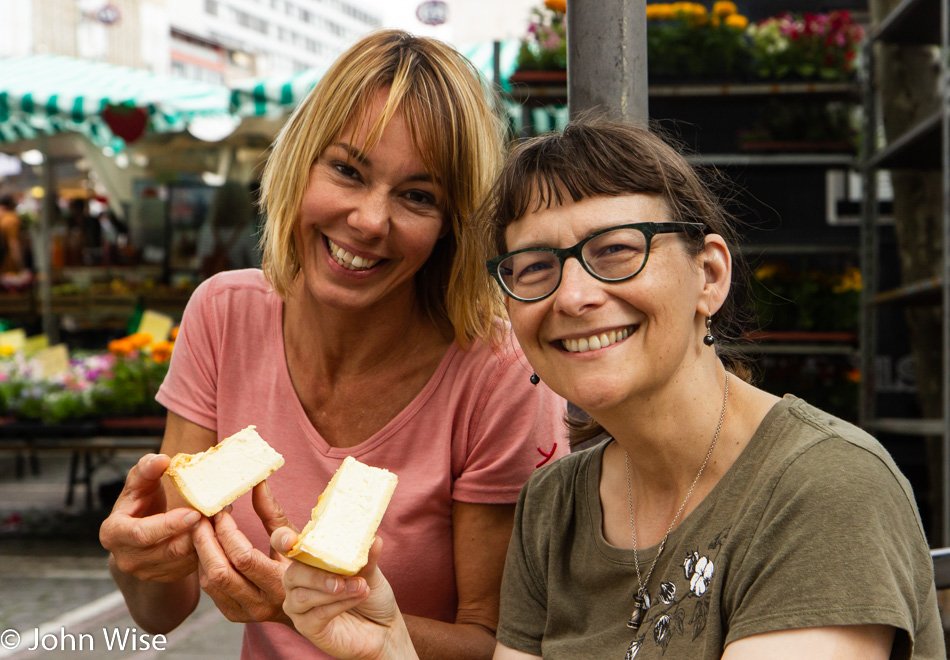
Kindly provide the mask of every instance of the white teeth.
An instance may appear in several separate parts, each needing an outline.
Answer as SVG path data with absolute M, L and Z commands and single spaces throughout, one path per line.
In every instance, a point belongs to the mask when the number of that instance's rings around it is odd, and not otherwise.
M 608 333 L 603 333 L 585 338 L 571 339 L 567 339 L 561 340 L 562 347 L 569 352 L 585 352 L 607 347 L 625 339 L 633 332 L 634 327 L 632 326 L 619 331 L 612 330 Z
M 373 260 L 353 255 L 333 242 L 333 241 L 326 237 L 328 247 L 331 255 L 338 264 L 343 267 L 350 270 L 363 270 L 371 268 L 377 264 L 381 260 Z

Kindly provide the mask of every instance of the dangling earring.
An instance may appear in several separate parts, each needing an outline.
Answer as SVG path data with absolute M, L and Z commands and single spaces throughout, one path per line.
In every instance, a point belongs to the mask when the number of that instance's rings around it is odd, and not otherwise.
M 703 338 L 703 343 L 707 346 L 711 346 L 715 343 L 715 338 L 711 332 L 711 326 L 712 324 L 711 317 L 707 316 L 705 322 L 706 330 L 706 334 Z
M 540 383 L 540 378 L 536 373 L 532 373 L 529 379 L 532 385 L 536 386 Z

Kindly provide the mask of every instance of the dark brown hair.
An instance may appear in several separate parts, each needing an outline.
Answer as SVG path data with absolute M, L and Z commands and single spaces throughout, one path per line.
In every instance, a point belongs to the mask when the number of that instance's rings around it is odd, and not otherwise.
M 712 189 L 725 183 L 715 171 L 703 176 L 667 141 L 651 131 L 622 122 L 595 115 L 587 115 L 570 122 L 562 133 L 544 135 L 526 140 L 511 152 L 483 208 L 484 225 L 487 241 L 497 255 L 506 252 L 505 229 L 529 212 L 563 204 L 568 196 L 574 203 L 588 197 L 652 194 L 663 200 L 669 211 L 671 221 L 705 224 L 705 234 L 718 234 L 725 240 L 733 259 L 732 291 L 713 318 L 716 352 L 728 370 L 745 380 L 751 380 L 751 369 L 736 347 L 751 316 L 739 302 L 743 297 L 740 285 L 747 281 L 747 270 L 738 247 L 737 221 L 722 204 Z M 604 432 L 594 421 L 568 416 L 572 443 L 584 442 Z M 690 254 L 698 256 L 704 249 L 703 235 L 677 234 Z

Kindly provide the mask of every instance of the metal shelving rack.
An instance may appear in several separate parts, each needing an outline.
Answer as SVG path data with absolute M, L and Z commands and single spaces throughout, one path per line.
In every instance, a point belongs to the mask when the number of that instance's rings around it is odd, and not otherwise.
M 870 34 L 865 47 L 866 77 L 864 87 L 865 103 L 864 150 L 862 166 L 865 193 L 862 217 L 861 258 L 864 285 L 860 340 L 862 383 L 859 417 L 862 427 L 873 432 L 941 437 L 942 443 L 941 501 L 942 545 L 950 547 L 950 77 L 950 0 L 904 0 Z M 874 363 L 877 346 L 878 306 L 885 303 L 908 304 L 937 304 L 942 306 L 943 339 L 942 350 L 942 419 L 890 419 L 877 417 Z M 876 172 L 883 169 L 940 169 L 942 174 L 942 263 L 939 275 L 920 282 L 911 282 L 890 291 L 878 292 L 878 257 L 879 253 Z M 939 91 L 942 102 L 937 110 L 884 148 L 877 149 L 879 115 L 875 69 L 874 47 L 876 43 L 907 45 L 936 45 L 940 47 Z

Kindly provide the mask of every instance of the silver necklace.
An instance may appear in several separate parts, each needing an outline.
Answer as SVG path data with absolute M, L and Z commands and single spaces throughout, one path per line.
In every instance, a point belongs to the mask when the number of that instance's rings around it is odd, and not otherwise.
M 729 372 L 725 373 L 725 391 L 721 410 L 717 426 L 706 456 L 683 501 L 670 524 L 662 540 L 645 580 L 641 580 L 641 574 L 637 549 L 637 545 L 629 470 L 629 457 L 625 449 L 625 462 L 627 494 L 636 573 L 638 582 L 638 589 L 634 597 L 634 607 L 627 626 L 635 631 L 639 629 L 644 614 L 649 608 L 649 598 L 646 588 L 671 532 L 688 501 L 706 466 L 714 449 L 722 427 L 729 393 Z

